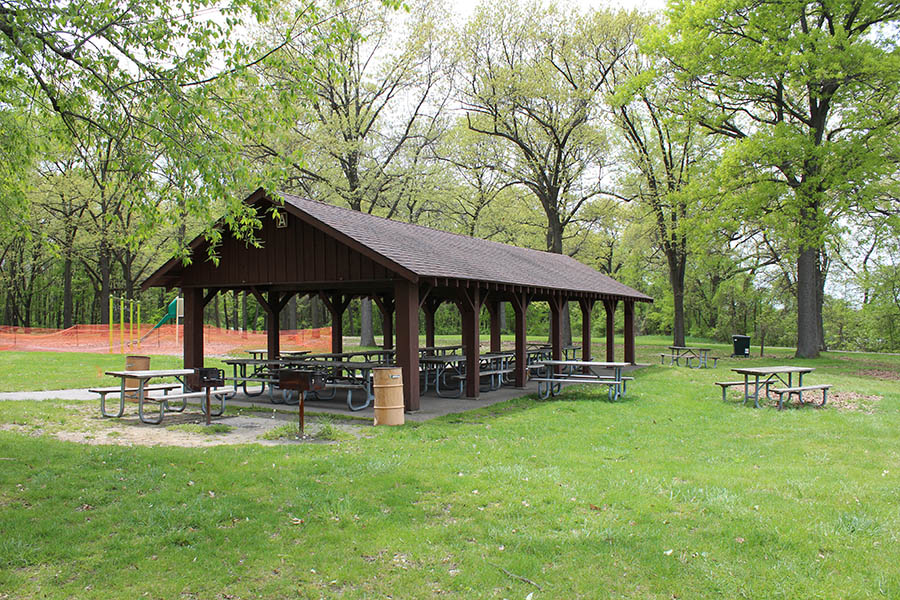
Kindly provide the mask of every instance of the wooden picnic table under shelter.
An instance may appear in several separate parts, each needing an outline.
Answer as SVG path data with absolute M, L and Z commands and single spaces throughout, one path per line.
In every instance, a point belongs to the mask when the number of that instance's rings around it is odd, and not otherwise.
M 563 359 L 562 314 L 567 302 L 577 302 L 582 312 L 581 361 L 591 361 L 591 316 L 594 305 L 602 301 L 606 316 L 606 361 L 614 361 L 614 325 L 617 306 L 624 309 L 624 362 L 634 363 L 634 302 L 653 302 L 651 298 L 565 255 L 533 250 L 423 227 L 284 194 L 283 204 L 260 188 L 244 201 L 257 209 L 262 227 L 255 233 L 259 246 L 236 238 L 223 225 L 221 243 L 216 249 L 218 264 L 207 258 L 209 242 L 201 235 L 190 244 L 193 261 L 186 265 L 178 258 L 172 258 L 142 283 L 142 290 L 152 287 L 181 288 L 185 307 L 183 344 L 185 368 L 203 367 L 204 356 L 202 323 L 204 306 L 221 291 L 247 291 L 254 295 L 268 315 L 267 356 L 279 357 L 279 313 L 294 294 L 319 296 L 332 316 L 332 353 L 342 353 L 342 317 L 352 298 L 370 297 L 381 310 L 385 349 L 395 349 L 395 363 L 402 368 L 405 409 L 415 412 L 420 406 L 419 325 L 422 312 L 427 347 L 435 347 L 435 312 L 442 303 L 454 303 L 460 311 L 467 397 L 479 396 L 479 325 L 482 308 L 490 314 L 490 352 L 500 352 L 500 302 L 509 302 L 515 314 L 514 384 L 524 388 L 527 378 L 526 308 L 534 301 L 548 302 L 550 312 L 550 359 Z

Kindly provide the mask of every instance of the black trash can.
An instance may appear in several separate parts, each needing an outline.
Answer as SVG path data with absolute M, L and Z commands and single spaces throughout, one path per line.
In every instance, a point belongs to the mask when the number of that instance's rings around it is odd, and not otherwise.
M 750 336 L 742 335 L 732 335 L 733 345 L 733 357 L 750 357 Z

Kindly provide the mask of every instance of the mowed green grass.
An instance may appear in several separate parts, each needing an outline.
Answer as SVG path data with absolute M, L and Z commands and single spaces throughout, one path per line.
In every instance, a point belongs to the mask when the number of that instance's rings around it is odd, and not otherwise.
M 626 401 L 608 403 L 602 390 L 579 387 L 545 403 L 530 397 L 417 425 L 371 429 L 371 436 L 330 444 L 224 447 L 202 449 L 84 446 L 0 430 L 0 598 L 194 597 L 199 598 L 433 598 L 606 598 L 900 598 L 900 384 L 864 375 L 872 370 L 897 372 L 899 357 L 830 355 L 817 361 L 794 361 L 786 356 L 738 364 L 804 363 L 818 368 L 811 380 L 833 383 L 836 390 L 880 396 L 872 414 L 806 407 L 781 411 L 723 403 L 713 381 L 733 378 L 731 361 L 706 371 L 654 366 L 637 372 Z M 0 424 L 23 419 L 30 409 L 63 414 L 53 403 L 0 402 Z M 652 357 L 657 347 L 639 346 L 639 357 Z
M 66 352 L 32 352 L 0 351 L 0 392 L 55 390 L 114 386 L 120 383 L 119 379 L 104 375 L 106 371 L 121 370 L 125 369 L 126 357 L 120 354 L 109 354 Z M 183 361 L 181 356 L 150 355 L 152 369 L 165 369 L 182 368 Z M 221 360 L 215 359 L 207 359 L 207 366 L 223 367 Z

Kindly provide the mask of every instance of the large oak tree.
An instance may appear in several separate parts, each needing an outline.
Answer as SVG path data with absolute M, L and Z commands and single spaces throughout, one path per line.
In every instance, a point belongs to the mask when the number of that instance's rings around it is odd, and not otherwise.
M 691 114 L 708 130 L 732 140 L 722 164 L 725 177 L 737 188 L 759 190 L 756 194 L 739 193 L 732 196 L 739 201 L 720 204 L 726 217 L 737 220 L 759 220 L 789 243 L 796 262 L 797 320 L 797 356 L 816 357 L 822 343 L 820 327 L 825 272 L 822 263 L 826 239 L 835 233 L 843 215 L 866 207 L 873 199 L 867 188 L 893 167 L 900 116 L 900 57 L 895 32 L 900 20 L 900 3 L 868 0 L 787 0 L 780 2 L 736 0 L 675 0 L 668 8 L 669 24 L 657 36 L 653 45 L 691 86 Z

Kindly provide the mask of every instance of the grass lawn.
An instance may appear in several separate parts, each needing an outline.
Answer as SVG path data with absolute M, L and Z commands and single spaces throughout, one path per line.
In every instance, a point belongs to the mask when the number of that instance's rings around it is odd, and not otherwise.
M 104 375 L 106 371 L 125 369 L 125 356 L 120 354 L 77 353 L 71 352 L 31 352 L 1 351 L 0 356 L 0 392 L 51 390 L 111 386 L 120 384 L 120 380 Z M 183 359 L 179 356 L 151 355 L 151 369 L 170 369 L 183 367 Z M 206 366 L 224 367 L 223 363 L 217 359 L 207 359 Z
M 818 369 L 807 381 L 832 383 L 837 396 L 853 392 L 865 410 L 749 408 L 735 401 L 723 403 L 713 382 L 728 379 L 737 360 L 721 361 L 717 370 L 658 367 L 663 339 L 643 339 L 638 347 L 638 359 L 655 365 L 637 372 L 626 401 L 608 403 L 603 389 L 571 388 L 549 402 L 529 397 L 417 425 L 372 429 L 370 435 L 328 443 L 200 448 L 85 446 L 0 429 L 0 598 L 376 598 L 606 598 L 900 598 L 900 408 L 900 357 L 832 354 L 813 362 L 789 359 L 790 350 L 776 351 L 774 358 L 742 360 L 739 364 L 808 364 Z M 0 428 L 33 413 L 43 419 L 65 419 L 60 403 L 0 402 Z M 28 378 L 1 370 L 5 389 Z

